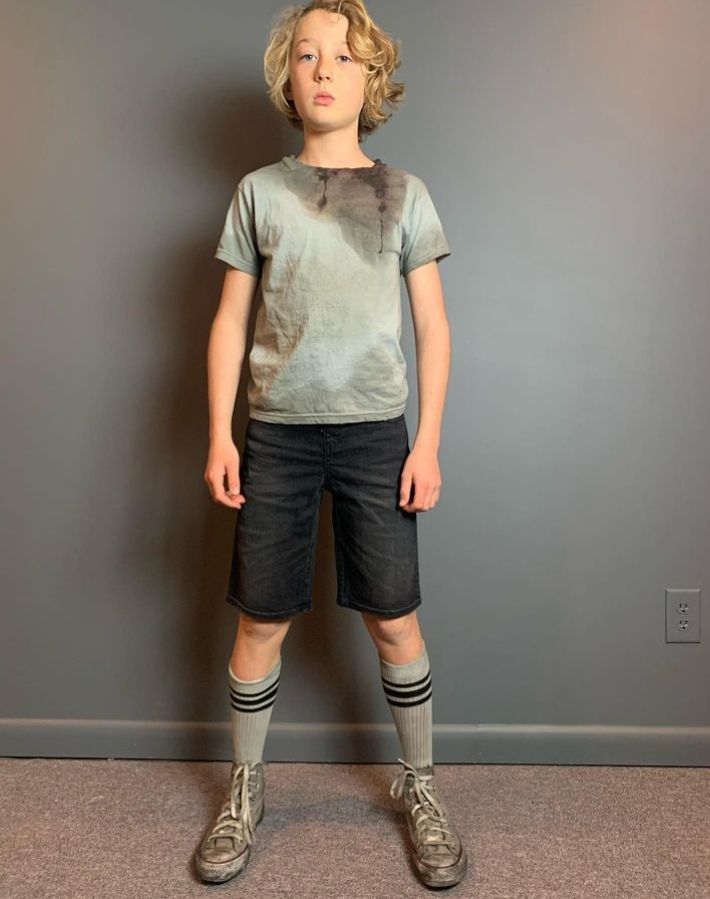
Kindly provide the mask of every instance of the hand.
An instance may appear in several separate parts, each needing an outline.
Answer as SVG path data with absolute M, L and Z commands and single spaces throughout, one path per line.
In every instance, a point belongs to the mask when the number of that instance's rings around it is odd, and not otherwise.
M 405 462 L 401 476 L 399 504 L 401 509 L 408 512 L 415 512 L 426 511 L 434 507 L 438 501 L 442 482 L 436 451 L 415 446 L 409 454 Z M 412 486 L 414 486 L 414 497 L 411 498 Z
M 211 442 L 208 460 L 204 478 L 216 503 L 220 503 L 232 508 L 241 508 L 246 500 L 244 496 L 240 491 L 240 460 L 239 453 L 231 438 L 225 438 Z M 225 491 L 225 473 L 227 477 L 228 486 Z

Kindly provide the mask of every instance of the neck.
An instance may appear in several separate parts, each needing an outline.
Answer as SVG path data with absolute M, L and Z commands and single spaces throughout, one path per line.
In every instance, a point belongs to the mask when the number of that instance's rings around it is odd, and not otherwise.
M 351 131 L 347 134 L 336 132 L 315 134 L 306 132 L 302 149 L 296 158 L 300 161 L 307 164 L 322 167 L 355 167 L 372 165 L 373 161 L 362 152 L 357 141 L 357 131 Z

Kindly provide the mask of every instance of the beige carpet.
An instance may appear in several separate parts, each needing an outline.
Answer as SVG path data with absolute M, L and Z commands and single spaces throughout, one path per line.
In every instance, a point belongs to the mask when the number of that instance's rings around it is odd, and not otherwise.
M 469 875 L 460 885 L 438 892 L 420 884 L 406 858 L 404 818 L 387 791 L 398 765 L 345 765 L 266 763 L 266 809 L 247 870 L 226 884 L 202 884 L 193 872 L 191 855 L 220 803 L 229 775 L 229 762 L 38 759 L 0 759 L 0 896 L 4 899 L 107 899 L 213 896 L 375 899 L 437 895 L 491 899 L 570 899 L 630 897 L 634 899 L 710 899 L 710 768 L 496 765 L 436 765 L 437 781 L 469 853 Z

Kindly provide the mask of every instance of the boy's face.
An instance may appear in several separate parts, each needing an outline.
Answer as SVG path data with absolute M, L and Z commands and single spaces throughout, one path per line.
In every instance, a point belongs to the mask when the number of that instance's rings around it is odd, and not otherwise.
M 365 73 L 363 65 L 356 60 L 347 43 L 348 19 L 343 15 L 322 10 L 313 10 L 300 20 L 292 41 L 289 65 L 289 81 L 284 94 L 293 101 L 305 127 L 315 131 L 332 131 L 348 127 L 357 121 L 364 101 Z M 315 99 L 318 91 L 327 91 L 334 99 L 326 102 Z

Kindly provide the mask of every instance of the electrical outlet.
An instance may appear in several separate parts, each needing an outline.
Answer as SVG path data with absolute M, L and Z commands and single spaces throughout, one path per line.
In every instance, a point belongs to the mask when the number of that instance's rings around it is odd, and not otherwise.
M 665 593 L 666 601 L 666 642 L 700 642 L 700 589 L 666 589 Z

